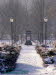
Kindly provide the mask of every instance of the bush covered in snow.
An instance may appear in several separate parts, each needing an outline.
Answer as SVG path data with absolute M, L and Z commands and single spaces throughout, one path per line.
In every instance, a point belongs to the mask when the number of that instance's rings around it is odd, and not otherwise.
M 44 46 L 36 46 L 36 50 L 38 54 L 39 53 L 43 60 L 45 64 L 51 64 L 56 63 L 56 48 L 54 48 L 50 50 Z
M 18 47 L 10 46 L 6 45 L 2 47 L 0 47 L 0 72 L 5 72 L 13 70 L 15 68 L 15 64 L 18 57 L 20 53 L 21 47 L 20 46 Z

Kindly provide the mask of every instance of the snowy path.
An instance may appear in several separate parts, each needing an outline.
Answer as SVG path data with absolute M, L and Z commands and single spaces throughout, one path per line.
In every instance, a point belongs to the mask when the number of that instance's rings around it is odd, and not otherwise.
M 34 66 L 42 67 L 42 65 L 43 63 L 41 58 L 39 54 L 36 53 L 35 46 L 22 46 L 22 48 L 21 52 L 20 57 L 17 62 L 22 63 L 28 64 Z
M 22 71 L 23 69 L 27 74 L 27 75 L 31 74 L 31 75 L 37 72 L 37 70 L 44 68 L 43 67 L 43 62 L 39 54 L 36 53 L 35 46 L 28 46 L 22 45 L 22 48 L 19 59 L 17 61 L 18 64 Z
M 55 69 L 53 65 L 48 66 L 47 68 L 45 68 L 43 67 L 43 62 L 39 54 L 36 53 L 35 46 L 25 46 L 25 45 L 22 45 L 22 49 L 19 57 L 17 61 L 17 66 L 16 66 L 16 69 L 13 71 L 7 74 L 5 74 L 5 75 L 56 75 L 56 68 Z M 2 75 L 2 74 L 1 75 Z M 3 74 L 4 75 L 4 74 Z

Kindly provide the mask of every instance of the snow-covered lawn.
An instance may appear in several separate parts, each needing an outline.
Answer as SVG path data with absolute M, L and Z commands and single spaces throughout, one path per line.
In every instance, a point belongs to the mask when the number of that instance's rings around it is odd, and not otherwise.
M 56 74 L 56 68 L 54 66 L 56 65 L 50 65 L 47 67 L 45 67 L 44 68 L 42 59 L 39 54 L 38 55 L 35 49 L 35 46 L 30 46 L 22 45 L 22 49 L 19 57 L 17 61 L 17 65 L 14 71 L 11 72 L 4 75 L 56 75 L 55 72 Z M 2 75 L 1 73 L 0 75 Z

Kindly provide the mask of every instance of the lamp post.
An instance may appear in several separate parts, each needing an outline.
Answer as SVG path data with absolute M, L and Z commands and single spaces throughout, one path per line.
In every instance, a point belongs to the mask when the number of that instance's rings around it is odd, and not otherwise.
M 47 34 L 47 24 L 48 20 L 45 16 L 44 20 L 45 24 L 44 23 L 45 27 L 45 38 L 44 36 L 45 40 L 45 48 L 46 50 L 46 46 Z
M 10 18 L 11 28 L 11 35 L 12 45 L 13 47 L 13 25 L 12 27 L 14 20 L 13 18 Z

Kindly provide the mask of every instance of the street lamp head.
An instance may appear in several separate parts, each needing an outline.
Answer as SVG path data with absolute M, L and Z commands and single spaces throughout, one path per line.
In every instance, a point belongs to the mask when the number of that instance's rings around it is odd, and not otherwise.
M 45 22 L 49 21 L 48 20 L 45 16 L 44 21 Z
M 13 22 L 15 20 L 12 18 L 10 18 L 10 22 Z

